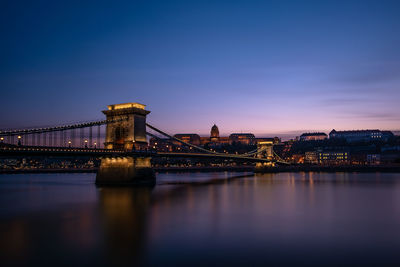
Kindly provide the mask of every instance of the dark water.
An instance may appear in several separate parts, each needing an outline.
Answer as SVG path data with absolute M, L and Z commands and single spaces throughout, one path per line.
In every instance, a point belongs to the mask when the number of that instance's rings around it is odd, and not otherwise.
M 290 173 L 255 175 L 240 173 L 199 173 L 195 174 L 158 174 L 158 185 L 153 188 L 96 188 L 94 184 L 95 174 L 70 174 L 0 175 L 0 259 L 2 264 L 75 265 L 151 265 L 164 266 L 173 265 L 190 266 L 253 265 L 290 266 L 311 265 L 347 265 L 400 266 L 400 175 L 387 173 L 358 174 L 354 173 Z

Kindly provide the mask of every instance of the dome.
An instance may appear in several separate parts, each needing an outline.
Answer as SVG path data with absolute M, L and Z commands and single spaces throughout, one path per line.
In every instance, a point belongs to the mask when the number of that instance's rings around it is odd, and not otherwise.
M 211 129 L 211 138 L 219 138 L 219 131 L 218 127 L 214 124 Z

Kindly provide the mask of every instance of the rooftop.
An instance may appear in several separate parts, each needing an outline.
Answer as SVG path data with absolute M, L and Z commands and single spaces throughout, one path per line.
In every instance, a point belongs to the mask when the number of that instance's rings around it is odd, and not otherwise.
M 315 132 L 311 133 L 304 133 L 300 136 L 321 136 L 319 135 L 327 136 L 325 133 L 321 132 Z
M 354 133 L 367 132 L 371 133 L 369 132 L 380 132 L 380 130 L 378 129 L 374 129 L 358 130 L 351 130 L 341 131 L 337 131 L 334 129 L 330 132 L 333 133 Z

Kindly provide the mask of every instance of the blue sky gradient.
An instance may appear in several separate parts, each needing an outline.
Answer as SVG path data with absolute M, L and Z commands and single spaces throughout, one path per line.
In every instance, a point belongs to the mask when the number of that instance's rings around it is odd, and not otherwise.
M 0 128 L 47 125 L 104 118 L 101 112 L 109 103 L 136 102 L 144 103 L 151 112 L 148 121 L 171 133 L 194 132 L 206 135 L 215 122 L 223 135 L 233 132 L 254 132 L 257 136 L 280 135 L 296 135 L 303 131 L 321 131 L 374 128 L 400 130 L 400 1 L 350 1 L 314 1 L 308 0 L 247 1 L 125 1 L 26 1 L 4 1 L 0 10 L 0 85 L 1 91 Z

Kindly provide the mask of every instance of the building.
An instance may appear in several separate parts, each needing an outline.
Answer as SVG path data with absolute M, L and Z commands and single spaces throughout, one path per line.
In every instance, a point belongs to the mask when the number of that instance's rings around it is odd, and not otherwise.
M 227 137 L 221 137 L 219 134 L 219 130 L 217 125 L 215 124 L 211 127 L 210 136 L 211 137 L 200 137 L 200 144 L 203 145 L 210 144 L 211 142 L 211 146 L 218 146 L 224 144 L 229 144 L 229 138 Z
M 336 131 L 334 128 L 329 134 L 329 138 L 332 139 L 343 139 L 350 143 L 353 142 L 360 142 L 381 141 L 386 141 L 392 137 L 394 136 L 392 132 L 388 131 L 381 131 L 377 129 L 373 130 L 362 130 L 340 131 Z
M 212 147 L 218 147 L 222 145 L 234 144 L 239 143 L 245 145 L 253 145 L 257 144 L 257 141 L 253 133 L 233 133 L 228 137 L 220 136 L 218 125 L 214 124 L 211 128 L 210 135 L 209 137 L 201 137 L 197 134 L 192 133 L 190 134 L 175 134 L 174 137 L 181 140 L 194 145 L 208 145 Z M 273 141 L 275 145 L 275 143 L 279 143 L 281 140 L 277 137 L 273 138 L 262 138 L 258 141 Z M 173 145 L 180 146 L 183 144 L 177 141 L 173 141 Z
M 272 138 L 255 138 L 255 142 L 257 143 L 264 142 L 273 142 L 274 145 L 276 145 L 280 143 L 281 143 L 281 139 L 279 137 L 276 137 Z
M 305 151 L 304 162 L 304 163 L 311 164 L 318 164 L 318 152 L 316 151 L 307 151 L 306 153 Z
M 232 133 L 229 137 L 229 143 L 232 144 L 238 143 L 248 145 L 252 145 L 256 144 L 256 140 L 254 134 L 250 133 Z
M 386 142 L 387 141 L 390 139 L 395 138 L 395 134 L 394 136 L 393 132 L 389 131 L 381 131 L 382 135 L 382 140 Z
M 197 134 L 175 134 L 174 137 L 183 141 L 197 146 L 201 144 L 200 136 Z M 175 140 L 173 140 L 173 144 L 176 145 L 181 145 L 183 144 Z
M 376 154 L 367 154 L 366 160 L 368 165 L 379 165 L 381 161 L 381 156 L 382 155 L 374 153 Z
M 313 133 L 303 133 L 300 137 L 300 141 L 311 141 L 324 140 L 328 138 L 327 134 L 320 132 L 315 132 Z
M 321 151 L 323 152 L 318 152 L 318 160 L 320 164 L 327 165 L 344 165 L 349 164 L 350 160 L 350 153 L 347 151 Z
M 214 124 L 211 129 L 210 136 L 210 141 L 213 142 L 217 143 L 218 142 L 220 138 L 219 134 L 219 130 L 217 126 L 215 125 L 217 124 Z
M 304 164 L 305 160 L 305 156 L 302 154 L 292 154 L 292 155 L 290 159 L 291 162 L 295 164 Z

